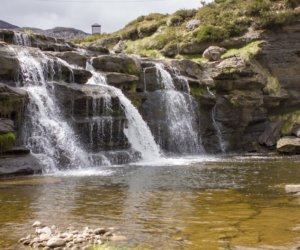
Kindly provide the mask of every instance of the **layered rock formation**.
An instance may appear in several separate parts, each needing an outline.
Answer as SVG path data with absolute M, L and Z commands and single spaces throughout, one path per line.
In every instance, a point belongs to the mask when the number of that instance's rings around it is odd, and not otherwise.
M 83 148 L 93 154 L 101 152 L 109 156 L 114 152 L 130 152 L 132 148 L 124 132 L 129 122 L 124 112 L 124 108 L 118 96 L 106 87 L 88 85 L 88 80 L 98 71 L 105 79 L 104 84 L 118 88 L 127 96 L 138 109 L 154 135 L 156 141 L 165 153 L 175 153 L 260 152 L 276 148 L 277 141 L 280 137 L 295 134 L 293 128 L 299 124 L 300 92 L 298 85 L 300 78 L 298 67 L 300 65 L 299 44 L 300 25 L 297 23 L 274 31 L 260 32 L 259 42 L 252 42 L 239 49 L 227 50 L 220 59 L 223 49 L 214 48 L 218 53 L 217 57 L 212 56 L 212 62 L 198 63 L 188 60 L 154 60 L 133 56 L 109 54 L 108 50 L 98 47 L 84 49 L 63 41 L 39 35 L 24 35 L 24 40 L 29 39 L 32 48 L 25 48 L 31 56 L 42 63 L 48 71 L 43 73 L 53 88 L 55 99 L 64 116 L 70 123 Z M 22 146 L 24 142 L 21 137 L 28 99 L 28 95 L 23 89 L 22 70 L 15 52 L 25 50 L 22 44 L 13 45 L 16 41 L 14 32 L 3 30 L 0 34 L 0 60 L 1 64 L 0 73 L 0 137 L 1 153 L 9 152 L 13 146 Z M 195 130 L 196 141 L 193 145 L 188 137 L 177 135 L 186 145 L 186 150 L 179 150 L 172 130 L 169 113 L 175 111 L 166 104 L 168 92 L 173 91 L 186 107 L 175 112 L 188 113 L 193 117 L 189 122 L 190 129 Z M 294 151 L 282 149 L 291 147 L 277 146 L 280 152 L 299 153 L 296 146 Z M 164 77 L 170 78 L 172 86 L 165 82 Z M 123 163 L 124 159 L 116 158 L 116 163 Z M 294 144 L 295 138 L 284 142 Z M 160 66 L 168 76 L 162 76 Z M 134 159 L 127 156 L 127 162 Z M 183 134 L 187 131 L 177 131 Z

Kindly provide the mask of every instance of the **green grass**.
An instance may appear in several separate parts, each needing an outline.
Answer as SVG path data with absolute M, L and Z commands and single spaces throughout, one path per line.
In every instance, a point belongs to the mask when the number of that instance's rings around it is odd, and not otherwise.
M 272 117 L 271 119 L 273 120 L 282 121 L 283 123 L 282 127 L 281 132 L 283 135 L 290 135 L 293 127 L 296 124 L 300 124 L 300 110 L 292 112 L 291 112 L 277 116 Z
M 248 61 L 254 56 L 259 53 L 260 49 L 261 51 L 260 45 L 264 42 L 262 41 L 256 41 L 251 43 L 239 49 L 231 49 L 227 51 L 222 55 L 222 59 L 235 55 L 238 55 Z

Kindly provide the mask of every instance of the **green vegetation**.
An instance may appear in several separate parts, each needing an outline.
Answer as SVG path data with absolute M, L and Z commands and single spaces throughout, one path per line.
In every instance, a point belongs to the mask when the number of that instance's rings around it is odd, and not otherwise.
M 5 152 L 9 150 L 13 147 L 14 147 L 16 138 L 15 134 L 10 132 L 11 133 L 1 134 L 0 137 L 0 154 Z
M 244 59 L 248 61 L 254 56 L 259 53 L 260 49 L 260 45 L 264 42 L 262 41 L 256 41 L 251 43 L 239 49 L 231 49 L 225 52 L 222 56 L 222 58 L 231 57 L 229 56 L 237 55 L 241 56 Z
M 300 110 L 292 112 L 290 112 L 282 115 L 276 116 L 271 119 L 276 120 L 278 120 L 283 122 L 283 123 L 282 127 L 281 132 L 283 135 L 290 135 L 294 125 L 299 124 L 300 124 Z
M 177 11 L 171 15 L 166 15 L 155 13 L 150 14 L 146 16 L 141 16 L 129 23 L 122 29 L 111 34 L 98 35 L 74 40 L 77 43 L 88 44 L 100 40 L 118 37 L 127 43 L 126 53 L 134 53 L 156 58 L 160 58 L 164 55 L 173 57 L 179 54 L 188 53 L 179 50 L 181 44 L 187 44 L 196 45 L 200 43 L 214 43 L 245 34 L 250 27 L 257 29 L 273 29 L 296 21 L 296 13 L 294 9 L 299 4 L 299 0 L 216 0 L 212 3 L 208 4 L 201 8 L 189 10 L 182 9 Z M 199 27 L 187 28 L 187 23 L 192 20 L 199 20 Z

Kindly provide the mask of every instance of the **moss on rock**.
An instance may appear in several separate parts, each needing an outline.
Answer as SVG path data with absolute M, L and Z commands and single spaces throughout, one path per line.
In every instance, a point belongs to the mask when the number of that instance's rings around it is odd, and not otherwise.
M 9 150 L 13 148 L 15 146 L 16 136 L 14 133 L 10 132 L 10 133 L 1 134 L 0 137 L 0 154 L 4 153 Z

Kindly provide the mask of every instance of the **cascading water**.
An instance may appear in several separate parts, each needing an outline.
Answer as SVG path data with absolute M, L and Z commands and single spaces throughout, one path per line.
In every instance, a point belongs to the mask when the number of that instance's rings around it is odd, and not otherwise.
M 217 137 L 218 141 L 219 147 L 222 153 L 226 153 L 226 144 L 223 138 L 223 136 L 221 132 L 221 130 L 218 123 L 216 119 L 216 105 L 214 105 L 213 109 L 212 107 L 211 117 L 213 122 L 213 126 L 216 132 Z M 208 87 L 207 89 L 208 93 L 213 97 L 215 97 L 215 95 Z
M 30 37 L 27 33 L 19 32 L 14 32 L 14 43 L 17 45 L 21 46 L 25 46 L 30 47 L 31 45 L 31 41 Z
M 107 85 L 105 77 L 102 74 L 95 71 L 90 61 L 87 64 L 87 68 L 93 75 L 88 82 L 88 84 L 101 86 L 102 87 L 110 92 L 111 96 L 117 96 L 125 112 L 126 117 L 128 121 L 128 127 L 124 128 L 124 132 L 127 138 L 133 149 L 141 153 L 143 160 L 149 161 L 152 160 L 156 160 L 161 157 L 160 150 L 154 139 L 148 126 L 143 119 L 136 108 L 133 105 L 129 99 L 125 97 L 122 91 L 112 86 Z
M 156 66 L 157 70 L 157 76 L 163 86 L 164 90 L 162 91 L 163 97 L 163 104 L 166 108 L 166 115 L 167 129 L 169 134 L 167 140 L 169 141 L 168 145 L 178 152 L 182 154 L 197 154 L 203 152 L 201 145 L 201 141 L 198 135 L 197 128 L 196 115 L 193 106 L 193 101 L 191 96 L 189 93 L 189 87 L 187 81 L 183 77 L 179 76 L 179 80 L 185 80 L 185 87 L 188 93 L 184 93 L 176 90 L 173 79 L 170 73 L 165 69 L 163 64 L 157 62 Z
M 30 102 L 28 106 L 28 112 L 25 133 L 25 141 L 26 145 L 41 162 L 44 167 L 45 172 L 56 172 L 60 167 L 72 169 L 84 168 L 89 166 L 89 162 L 87 153 L 79 147 L 76 137 L 73 131 L 66 121 L 64 120 L 53 95 L 53 86 L 48 79 L 49 74 L 53 77 L 55 60 L 48 57 L 40 51 L 36 52 L 39 59 L 31 55 L 28 49 L 22 48 L 22 50 L 16 50 L 17 57 L 19 61 L 21 70 L 21 83 L 23 87 L 29 94 L 30 98 Z

